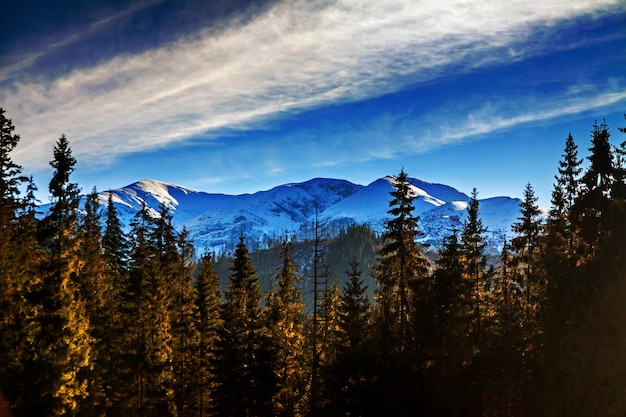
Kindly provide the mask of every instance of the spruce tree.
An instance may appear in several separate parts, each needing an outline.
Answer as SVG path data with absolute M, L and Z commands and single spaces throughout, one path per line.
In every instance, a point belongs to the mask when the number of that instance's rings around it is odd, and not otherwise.
M 453 227 L 449 234 L 442 240 L 442 245 L 438 250 L 438 257 L 435 262 L 436 268 L 433 274 L 433 288 L 434 322 L 433 341 L 429 348 L 433 361 L 433 368 L 429 399 L 432 409 L 438 410 L 444 415 L 452 415 L 467 407 L 467 400 L 464 396 L 467 384 L 467 374 L 464 364 L 470 360 L 466 350 L 468 334 L 466 327 L 467 317 L 467 295 L 472 290 L 469 282 L 463 278 L 464 268 L 462 261 L 462 248 L 459 236 L 459 230 Z
M 262 296 L 257 275 L 242 235 L 237 246 L 226 291 L 224 295 L 225 302 L 222 308 L 223 329 L 219 342 L 217 374 L 219 378 L 216 396 L 218 415 L 245 416 L 270 415 L 272 411 L 272 399 L 276 393 L 270 342 L 264 333 L 261 304 Z
M 524 404 L 530 401 L 527 391 L 529 384 L 529 362 L 532 355 L 537 354 L 531 350 L 536 346 L 530 336 L 537 336 L 528 332 L 527 327 L 532 331 L 536 331 L 536 326 L 529 322 L 527 318 L 526 297 L 523 292 L 523 281 L 518 276 L 520 269 L 511 246 L 505 239 L 495 272 L 492 296 L 494 300 L 494 326 L 491 343 L 491 361 L 492 367 L 500 371 L 491 375 L 489 390 L 493 397 L 490 408 L 496 415 L 523 415 Z
M 373 357 L 370 344 L 370 303 L 366 293 L 367 288 L 361 279 L 362 272 L 357 261 L 352 261 L 349 269 L 346 273 L 348 279 L 339 297 L 338 312 L 338 325 L 334 360 L 326 366 L 324 381 L 324 397 L 327 403 L 324 410 L 324 415 L 363 415 L 368 413 L 367 406 L 369 402 L 370 384 L 374 371 L 372 364 Z
M 407 351 L 411 341 L 410 327 L 411 307 L 416 293 L 416 289 L 425 279 L 428 269 L 428 262 L 424 255 L 423 246 L 415 241 L 423 235 L 418 228 L 419 217 L 415 216 L 413 201 L 416 197 L 413 192 L 406 173 L 402 170 L 400 174 L 393 179 L 394 191 L 390 192 L 392 199 L 389 204 L 390 208 L 388 213 L 392 218 L 385 223 L 384 244 L 378 253 L 378 263 L 375 267 L 375 276 L 378 286 L 377 302 L 380 307 L 380 315 L 381 323 L 393 344 L 392 349 L 401 353 Z
M 172 330 L 173 359 L 175 380 L 174 393 L 179 417 L 194 415 L 199 411 L 197 401 L 200 389 L 197 372 L 199 361 L 196 349 L 198 345 L 199 331 L 197 327 L 197 315 L 196 296 L 192 281 L 195 267 L 194 256 L 194 249 L 187 230 L 183 228 L 178 238 L 179 267 L 173 277 L 171 310 Z
M 195 302 L 198 313 L 196 326 L 199 334 L 196 347 L 198 356 L 197 363 L 198 392 L 196 401 L 199 417 L 215 415 L 215 393 L 217 389 L 218 377 L 217 373 L 218 357 L 218 343 L 223 324 L 220 313 L 220 307 L 221 297 L 219 289 L 220 281 L 215 269 L 215 262 L 214 255 L 206 253 L 199 261 L 199 270 L 196 280 L 196 298 Z
M 0 249 L 0 333 L 8 335 L 8 328 L 17 318 L 12 310 L 14 298 L 18 296 L 21 286 L 15 256 L 25 249 L 16 244 L 18 225 L 18 212 L 20 205 L 19 185 L 23 180 L 21 174 L 22 168 L 11 159 L 11 153 L 17 145 L 20 139 L 19 135 L 13 133 L 14 127 L 11 120 L 6 118 L 4 109 L 0 107 Z M 11 351 L 10 344 L 16 342 L 9 339 L 4 342 L 0 348 L 2 363 L 0 370 L 2 385 L 2 392 L 6 392 L 10 387 L 4 386 L 9 379 L 9 370 L 3 368 L 10 363 L 8 356 Z
M 268 298 L 266 311 L 269 333 L 274 346 L 275 366 L 274 372 L 277 385 L 277 391 L 273 400 L 273 416 L 303 416 L 306 403 L 306 356 L 304 332 L 304 305 L 303 298 L 299 285 L 301 281 L 297 268 L 292 258 L 293 245 L 286 240 L 282 243 L 281 254 L 282 264 L 275 278 L 276 283 L 273 290 Z
M 88 370 L 92 366 L 90 324 L 86 313 L 84 301 L 81 297 L 77 280 L 80 269 L 78 230 L 78 207 L 80 190 L 77 184 L 71 182 L 70 177 L 76 163 L 66 136 L 62 135 L 55 145 L 53 159 L 49 164 L 55 169 L 48 188 L 53 198 L 49 214 L 43 221 L 44 243 L 49 255 L 46 264 L 43 284 L 37 297 L 42 306 L 39 321 L 41 331 L 35 342 L 41 355 L 39 359 L 43 372 L 33 383 L 33 387 L 39 391 L 39 401 L 29 405 L 37 409 L 43 411 L 43 415 L 78 415 L 81 411 L 80 407 L 87 394 L 87 380 Z
M 121 405 L 127 408 L 126 413 L 153 416 L 164 416 L 176 414 L 173 388 L 174 376 L 173 372 L 171 334 L 171 321 L 169 309 L 170 293 L 170 283 L 164 282 L 164 276 L 160 268 L 160 258 L 165 255 L 158 250 L 163 245 L 158 240 L 157 225 L 144 202 L 141 209 L 135 216 L 131 225 L 131 239 L 133 243 L 130 254 L 130 266 L 127 281 L 123 288 L 122 298 L 126 332 L 125 339 L 125 368 L 128 373 L 126 398 L 121 399 Z
M 78 256 L 81 261 L 77 279 L 78 285 L 88 319 L 91 324 L 90 333 L 93 343 L 91 347 L 93 367 L 89 370 L 88 387 L 88 397 L 86 401 L 87 410 L 82 410 L 81 415 L 104 415 L 108 400 L 106 390 L 108 383 L 106 373 L 112 365 L 109 361 L 109 355 L 111 350 L 110 339 L 113 335 L 112 320 L 112 309 L 115 308 L 111 299 L 113 292 L 113 286 L 107 273 L 103 249 L 99 196 L 95 189 L 86 197 L 84 205 L 84 214 L 79 223 L 79 231 L 78 238 L 80 242 Z
M 21 175 L 22 167 L 12 161 L 11 154 L 19 142 L 19 135 L 13 133 L 14 127 L 11 120 L 6 118 L 4 109 L 0 108 L 0 355 L 0 393 L 7 402 L 9 407 L 18 415 L 25 414 L 31 409 L 30 403 L 38 398 L 39 394 L 33 387 L 33 378 L 41 376 L 36 361 L 39 353 L 34 350 L 31 341 L 36 338 L 39 332 L 38 316 L 40 309 L 38 301 L 32 297 L 41 287 L 41 266 L 46 257 L 36 239 L 36 231 L 38 223 L 36 216 L 36 201 L 34 195 L 36 188 L 31 178 L 27 185 L 26 196 L 22 198 L 18 187 L 29 180 Z
M 109 191 L 105 215 L 105 229 L 102 238 L 102 254 L 106 278 L 109 288 L 108 293 L 103 297 L 105 320 L 106 326 L 101 341 L 101 354 L 106 364 L 101 365 L 105 374 L 104 378 L 106 382 L 103 388 L 106 400 L 105 415 L 121 415 L 129 412 L 128 399 L 132 390 L 129 384 L 131 372 L 131 367 L 127 359 L 128 353 L 127 348 L 130 348 L 129 340 L 131 336 L 128 325 L 134 326 L 133 317 L 128 317 L 130 299 L 123 297 L 128 297 L 127 289 L 128 279 L 128 258 L 129 250 L 127 238 L 122 229 L 116 208 L 113 202 L 113 194 Z
M 526 307 L 527 325 L 531 327 L 535 321 L 543 290 L 543 283 L 542 274 L 539 268 L 539 240 L 542 229 L 541 211 L 537 204 L 537 198 L 531 185 L 527 184 L 524 191 L 524 198 L 520 205 L 520 216 L 511 228 L 516 235 L 512 241 L 512 247 L 515 252 L 515 259 L 518 270 L 517 276 L 521 287 L 525 289 L 526 299 Z
M 483 358 L 478 355 L 483 352 L 486 340 L 486 330 L 488 322 L 488 317 L 491 312 L 488 299 L 490 286 L 490 279 L 487 267 L 487 258 L 485 254 L 486 241 L 484 235 L 487 230 L 479 216 L 479 209 L 478 192 L 474 187 L 467 208 L 467 216 L 464 222 L 461 234 L 461 259 L 463 266 L 463 279 L 468 290 L 464 297 L 464 305 L 463 313 L 466 317 L 464 329 L 467 335 L 467 344 L 464 349 L 464 355 L 469 359 L 465 362 L 472 366 L 468 370 L 470 374 L 470 381 L 473 386 L 474 398 L 470 400 L 471 408 L 480 416 L 483 411 L 483 400 L 485 380 L 484 369 L 480 363 Z
M 105 230 L 103 238 L 103 247 L 106 264 L 109 274 L 115 277 L 114 282 L 119 282 L 127 271 L 128 267 L 128 254 L 129 250 L 127 238 L 122 228 L 113 198 L 113 192 L 108 192 L 107 205 L 105 219 Z
M 509 248 L 505 241 L 494 279 L 494 289 L 491 294 L 494 301 L 495 326 L 493 339 L 495 360 L 502 372 L 503 379 L 497 375 L 494 379 L 493 389 L 499 394 L 500 400 L 499 406 L 512 409 L 520 414 L 523 403 L 530 403 L 534 396 L 530 391 L 530 377 L 540 357 L 541 309 L 545 304 L 546 278 L 541 266 L 541 245 L 543 225 L 541 211 L 537 205 L 537 199 L 531 185 L 527 184 L 524 190 L 524 197 L 520 205 L 520 217 L 511 227 L 515 235 Z
M 604 123 L 593 127 L 588 168 L 582 177 L 582 187 L 570 211 L 563 211 L 559 206 L 559 192 L 553 193 L 553 206 L 547 226 L 545 260 L 548 282 L 544 333 L 545 358 L 541 367 L 539 396 L 542 413 L 547 416 L 565 416 L 592 415 L 605 416 L 622 415 L 626 410 L 622 393 L 624 389 L 623 372 L 625 365 L 623 357 L 624 333 L 620 324 L 624 317 L 620 300 L 626 295 L 625 269 L 622 255 L 624 247 L 617 244 L 616 225 L 624 222 L 624 218 L 616 223 L 615 199 L 613 194 L 618 176 L 608 128 Z M 562 236 L 571 237 L 569 243 Z
M 600 125 L 594 122 L 590 151 L 588 158 L 589 165 L 582 177 L 582 189 L 573 207 L 573 219 L 577 237 L 576 243 L 577 255 L 582 260 L 592 259 L 596 254 L 609 249 L 607 244 L 611 231 L 611 192 L 613 184 L 615 171 L 614 160 L 610 141 L 610 132 L 605 122 Z
M 556 326 L 553 330 L 563 329 L 565 324 L 569 321 L 566 317 L 575 307 L 571 298 L 575 281 L 575 267 L 577 262 L 575 250 L 575 238 L 576 234 L 573 207 L 578 198 L 580 187 L 581 160 L 577 157 L 577 147 L 570 133 L 566 140 L 564 153 L 558 167 L 559 174 L 556 178 L 553 188 L 550 207 L 545 226 L 545 232 L 541 239 L 541 267 L 545 272 L 547 281 L 546 288 L 547 303 L 550 307 L 550 314 L 543 319 L 561 317 L 558 321 L 551 324 L 544 321 L 543 325 L 549 327 Z
M 19 142 L 20 136 L 14 133 L 14 127 L 11 120 L 5 116 L 5 110 L 0 107 L 0 225 L 4 226 L 0 230 L 1 231 L 6 231 L 9 224 L 15 220 L 17 212 L 20 207 L 19 190 L 20 185 L 27 181 L 26 177 L 22 175 L 22 167 L 14 162 L 11 157 L 11 153 L 15 148 Z M 4 240 L 0 243 L 7 244 Z
M 414 215 L 414 207 L 413 202 L 416 197 L 406 174 L 403 169 L 398 176 L 393 178 L 394 191 L 390 192 L 391 198 L 388 213 L 391 217 L 385 224 L 385 230 L 383 234 L 383 245 L 378 252 L 377 264 L 373 267 L 373 275 L 378 287 L 376 291 L 377 308 L 375 318 L 375 338 L 379 351 L 379 388 L 381 392 L 378 412 L 382 412 L 390 407 L 394 407 L 399 415 L 412 414 L 421 400 L 415 389 L 423 357 L 423 346 L 427 331 L 422 310 L 430 284 L 428 276 L 429 263 L 424 254 L 423 246 L 416 241 L 422 234 L 418 228 L 418 217 Z
M 578 159 L 578 148 L 571 134 L 571 132 L 566 139 L 563 157 L 559 162 L 558 172 L 559 176 L 556 177 L 558 185 L 562 188 L 565 200 L 565 206 L 568 210 L 573 206 L 574 202 L 578 196 L 580 189 L 580 175 L 582 171 L 582 159 Z
M 340 299 L 339 319 L 341 348 L 352 351 L 358 351 L 363 348 L 368 337 L 367 331 L 370 320 L 370 304 L 366 293 L 367 289 L 361 277 L 363 271 L 359 270 L 359 263 L 353 260 L 350 264 L 350 268 L 346 273 L 348 280 L 341 294 Z

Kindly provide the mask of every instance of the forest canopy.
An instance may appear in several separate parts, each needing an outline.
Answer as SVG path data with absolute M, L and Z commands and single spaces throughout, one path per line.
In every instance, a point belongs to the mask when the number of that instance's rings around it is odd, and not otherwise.
M 278 261 L 263 283 L 247 247 L 244 230 L 231 260 L 219 259 L 211 252 L 198 257 L 186 231 L 176 231 L 166 206 L 154 217 L 144 205 L 134 218 L 128 233 L 122 229 L 113 200 L 101 207 L 95 188 L 79 208 L 81 189 L 71 178 L 77 161 L 65 134 L 56 141 L 50 163 L 53 171 L 48 187 L 53 202 L 48 213 L 38 213 L 35 184 L 10 157 L 21 140 L 4 109 L 0 113 L 0 415 L 29 416 L 381 416 L 626 416 L 626 249 L 626 140 L 614 146 L 607 124 L 593 124 L 588 152 L 583 158 L 571 134 L 565 137 L 563 155 L 556 167 L 550 208 L 546 216 L 539 208 L 532 184 L 526 185 L 512 235 L 495 262 L 488 261 L 477 189 L 472 192 L 462 229 L 451 229 L 440 247 L 428 249 L 418 243 L 422 232 L 405 170 L 394 176 L 384 233 L 377 237 L 365 226 L 352 226 L 332 241 L 317 223 L 306 266 L 294 261 L 296 243 L 286 238 L 273 250 Z M 217 272 L 225 261 L 227 266 L 224 286 Z M 329 262 L 342 265 L 343 273 L 331 272 Z

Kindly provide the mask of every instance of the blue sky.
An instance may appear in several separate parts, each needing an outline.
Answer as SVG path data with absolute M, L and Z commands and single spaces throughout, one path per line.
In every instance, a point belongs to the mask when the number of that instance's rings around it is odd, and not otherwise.
M 318 177 L 342 178 L 365 185 L 385 175 L 397 174 L 403 166 L 410 176 L 451 185 L 466 193 L 476 186 L 481 198 L 502 195 L 520 196 L 527 181 L 533 185 L 543 207 L 548 207 L 553 178 L 567 135 L 571 132 L 586 157 L 593 121 L 607 119 L 616 145 L 626 139 L 616 129 L 626 124 L 626 6 L 621 0 L 441 0 L 436 2 L 411 0 L 237 1 L 94 0 L 86 1 L 37 1 L 6 4 L 0 22 L 0 103 L 22 137 L 13 157 L 36 182 L 46 203 L 53 143 L 65 132 L 78 162 L 73 178 L 84 190 L 117 188 L 148 177 L 211 192 L 239 194 Z

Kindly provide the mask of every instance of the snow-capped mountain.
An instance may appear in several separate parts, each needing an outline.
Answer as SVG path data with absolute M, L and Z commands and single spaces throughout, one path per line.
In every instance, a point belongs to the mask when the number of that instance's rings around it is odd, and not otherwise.
M 367 223 L 377 232 L 383 232 L 393 188 L 393 177 L 386 177 L 377 180 L 366 186 L 358 185 L 345 180 L 316 178 L 302 183 L 288 184 L 252 194 L 235 195 L 213 194 L 152 180 L 143 180 L 122 188 L 101 192 L 99 198 L 104 207 L 111 193 L 123 226 L 128 229 L 133 217 L 144 202 L 151 212 L 156 216 L 161 204 L 167 206 L 173 216 L 173 223 L 178 230 L 187 229 L 198 250 L 208 249 L 218 252 L 231 250 L 242 233 L 246 238 L 246 243 L 252 249 L 263 247 L 270 241 L 286 235 L 304 238 L 310 237 L 316 214 L 329 234 L 351 223 Z M 423 241 L 437 246 L 453 227 L 460 230 L 466 215 L 468 196 L 452 187 L 410 178 L 416 215 L 420 216 L 419 227 L 424 233 Z M 519 214 L 519 199 L 507 197 L 496 197 L 480 200 L 479 215 L 488 229 L 487 238 L 493 250 L 497 250 L 501 247 L 504 235 L 510 235 L 511 226 Z

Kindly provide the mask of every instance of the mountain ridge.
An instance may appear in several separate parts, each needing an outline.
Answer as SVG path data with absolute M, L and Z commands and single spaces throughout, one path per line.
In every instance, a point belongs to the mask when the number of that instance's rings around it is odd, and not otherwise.
M 198 250 L 207 250 L 219 253 L 231 251 L 242 234 L 251 250 L 265 248 L 270 243 L 287 235 L 302 239 L 311 238 L 316 216 L 331 236 L 349 224 L 368 224 L 378 234 L 384 230 L 394 178 L 388 175 L 365 186 L 341 179 L 315 178 L 299 183 L 287 183 L 269 189 L 248 194 L 233 194 L 211 193 L 161 181 L 145 179 L 120 188 L 99 192 L 99 202 L 105 207 L 110 193 L 124 229 L 128 231 L 133 217 L 144 202 L 152 215 L 156 216 L 162 203 L 171 211 L 174 228 L 180 231 L 184 227 Z M 422 242 L 437 246 L 453 228 L 460 230 L 466 215 L 468 195 L 448 185 L 428 182 L 417 178 L 409 178 L 415 206 L 415 214 L 420 217 L 419 228 L 424 234 Z M 498 252 L 506 235 L 511 236 L 511 226 L 519 215 L 520 199 L 503 196 L 479 200 L 479 214 L 488 231 L 486 237 L 491 251 Z

